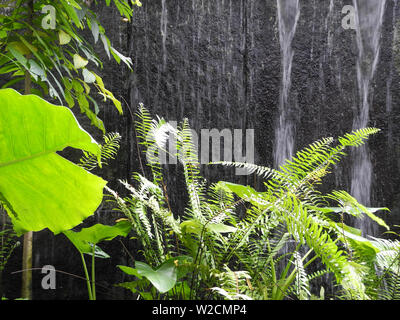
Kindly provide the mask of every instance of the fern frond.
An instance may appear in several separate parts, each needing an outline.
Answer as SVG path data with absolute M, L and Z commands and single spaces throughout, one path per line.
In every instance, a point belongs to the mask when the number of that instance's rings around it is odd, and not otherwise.
M 147 164 L 151 171 L 153 176 L 153 180 L 156 184 L 161 181 L 163 178 L 161 166 L 161 155 L 166 153 L 165 147 L 170 133 L 176 134 L 175 129 L 162 118 L 152 119 L 148 110 L 141 103 L 136 114 L 137 119 L 135 122 L 137 137 L 139 141 L 138 143 L 144 147 L 142 151 L 146 156 Z
M 244 293 L 249 289 L 249 282 L 251 278 L 249 274 L 245 271 L 232 271 L 229 267 L 225 265 L 224 268 L 225 271 L 220 273 L 216 275 L 220 282 L 218 287 L 212 287 L 211 290 L 221 295 L 228 300 L 251 300 L 253 299 Z
M 108 165 L 108 161 L 114 159 L 119 149 L 120 145 L 121 136 L 117 133 L 109 133 L 103 136 L 104 142 L 100 147 L 101 151 L 101 165 Z M 90 171 L 96 168 L 99 164 L 97 156 L 91 153 L 84 151 L 83 156 L 80 160 L 80 162 L 78 165 L 86 170 Z
M 2 272 L 10 257 L 15 248 L 19 246 L 20 244 L 18 240 L 17 242 L 17 237 L 15 232 L 11 229 L 5 229 L 1 231 L 0 232 L 0 272 Z
M 297 252 L 294 252 L 293 256 L 294 260 L 293 264 L 296 272 L 296 278 L 294 284 L 295 293 L 299 300 L 309 300 L 310 296 L 311 296 L 310 289 L 309 280 L 306 271 L 305 271 L 301 255 Z
M 211 162 L 210 165 L 220 165 L 242 169 L 246 169 L 249 175 L 250 174 L 255 174 L 265 179 L 267 179 L 271 177 L 280 178 L 278 177 L 283 177 L 281 172 L 277 170 L 268 167 L 260 166 L 255 164 L 242 162 L 241 162 L 219 161 L 215 162 Z

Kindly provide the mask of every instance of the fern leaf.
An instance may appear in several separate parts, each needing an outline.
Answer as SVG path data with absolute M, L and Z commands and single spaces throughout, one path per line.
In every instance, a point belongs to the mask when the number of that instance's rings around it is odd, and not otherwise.
M 101 146 L 101 165 L 108 165 L 108 160 L 114 159 L 119 149 L 120 145 L 121 136 L 117 133 L 110 133 L 103 136 L 104 142 Z M 88 152 L 84 152 L 84 156 L 80 159 L 80 163 L 78 165 L 86 170 L 90 171 L 96 168 L 99 164 L 97 156 Z

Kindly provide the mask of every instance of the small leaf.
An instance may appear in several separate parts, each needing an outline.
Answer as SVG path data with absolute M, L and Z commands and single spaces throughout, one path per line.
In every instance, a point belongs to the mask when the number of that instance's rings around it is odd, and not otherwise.
M 109 47 L 110 47 L 108 38 L 103 34 L 101 34 L 100 37 L 103 43 L 103 45 L 109 59 L 111 58 L 110 54 L 110 50 Z
M 81 109 L 81 112 L 85 112 L 87 108 L 88 110 L 89 108 L 89 103 L 87 99 L 86 98 L 85 94 L 81 93 L 77 96 L 77 99 Z
M 128 66 L 130 70 L 132 70 L 131 65 L 132 67 L 132 59 L 129 57 L 127 57 L 122 54 L 115 49 L 116 48 L 111 47 L 111 52 L 118 63 L 120 63 L 121 60 Z
M 142 276 L 138 273 L 137 269 L 131 267 L 119 265 L 116 266 L 118 267 L 125 273 L 129 275 L 135 276 L 139 278 L 140 279 L 142 279 Z
M 75 92 L 78 93 L 83 93 L 84 91 L 84 89 L 78 80 L 74 79 L 72 81 L 72 85 Z
M 29 69 L 27 64 L 27 60 L 20 51 L 16 49 L 12 46 L 9 46 L 7 47 L 10 52 L 23 67 L 25 67 L 25 69 Z
M 88 60 L 84 58 L 77 54 L 74 54 L 73 57 L 74 67 L 77 69 L 83 68 L 88 64 Z
M 25 55 L 29 54 L 31 51 L 21 42 L 17 41 L 13 41 L 8 44 L 8 50 L 10 47 L 18 51 L 20 54 Z
M 73 108 L 75 104 L 75 102 L 73 98 L 72 97 L 72 96 L 69 91 L 65 91 L 65 99 L 68 104 L 69 108 Z
M 94 74 L 87 69 L 85 67 L 82 71 L 82 74 L 84 78 L 84 81 L 87 83 L 94 83 L 96 80 L 96 78 Z
M 72 39 L 70 35 L 62 30 L 60 30 L 59 33 L 59 41 L 60 45 L 64 45 L 69 43 L 71 40 Z
M 72 87 L 72 82 L 70 81 L 71 80 L 65 77 L 63 77 L 62 80 L 64 85 L 66 89 L 71 90 L 72 90 L 73 86 Z
M 208 230 L 218 233 L 227 233 L 236 232 L 237 228 L 220 223 L 216 223 L 218 224 L 209 224 L 207 227 Z
M 30 59 L 29 61 L 30 67 L 30 71 L 35 74 L 41 77 L 45 76 L 45 72 L 34 60 Z
M 82 83 L 85 89 L 86 94 L 89 95 L 90 93 L 90 88 L 88 84 L 84 82 Z
M 91 28 L 92 34 L 94 38 L 95 43 L 97 43 L 99 36 L 99 26 L 95 20 L 92 20 L 91 23 Z

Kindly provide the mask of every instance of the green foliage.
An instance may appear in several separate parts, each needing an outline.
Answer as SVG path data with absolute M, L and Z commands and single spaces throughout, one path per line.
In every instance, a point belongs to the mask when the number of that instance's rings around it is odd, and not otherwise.
M 174 257 L 164 262 L 155 270 L 151 267 L 145 263 L 137 261 L 135 264 L 135 268 L 137 272 L 135 275 L 139 277 L 144 277 L 148 279 L 156 288 L 160 293 L 165 293 L 172 289 L 176 284 L 177 279 L 178 275 L 178 269 L 180 260 L 185 259 L 185 257 Z
M 31 230 L 36 231 L 47 228 L 56 233 L 72 228 L 94 212 L 102 200 L 102 190 L 106 182 L 86 171 L 107 164 L 107 160 L 114 158 L 119 146 L 120 135 L 116 134 L 105 135 L 105 143 L 101 147 L 79 126 L 71 112 L 47 103 L 38 97 L 49 97 L 72 108 L 78 103 L 81 112 L 86 114 L 93 125 L 105 132 L 104 124 L 98 116 L 100 110 L 97 99 L 93 94 L 93 87 L 104 101 L 111 101 L 119 113 L 123 113 L 122 104 L 105 86 L 101 77 L 92 70 L 96 67 L 101 69 L 103 65 L 91 43 L 82 36 L 82 30 L 87 28 L 91 31 L 95 44 L 100 39 L 110 60 L 111 54 L 118 64 L 122 62 L 132 71 L 132 60 L 119 52 L 114 48 L 96 14 L 90 10 L 90 0 L 62 0 L 58 1 L 38 0 L 5 1 L 0 5 L 0 75 L 7 81 L 1 88 L 14 88 L 22 91 L 20 82 L 24 82 L 24 93 L 37 95 L 22 98 L 14 91 L 10 89 L 0 91 L 2 110 L 0 117 L 0 152 L 3 158 L 0 162 L 0 203 L 4 205 L 18 234 Z M 86 243 L 70 230 L 69 235 L 80 248 L 88 285 L 89 298 L 96 299 L 94 276 L 94 256 L 109 257 L 94 244 L 90 245 L 94 240 L 93 234 Z M 105 0 L 106 6 L 114 4 L 126 22 L 132 17 L 132 6 L 142 6 L 139 0 Z M 67 147 L 82 149 L 85 154 L 77 166 L 56 154 Z M 90 285 L 83 252 L 92 254 L 92 284 Z M 1 256 L 5 261 L 12 249 L 3 242 Z M 24 254 L 25 268 L 30 269 L 31 253 L 29 249 Z M 23 284 L 24 294 L 29 296 L 31 284 L 28 276 Z M 93 226 L 96 236 L 105 232 L 101 227 Z M 90 236 L 84 232 L 80 236 Z M 118 227 L 103 227 L 106 229 Z
M 113 239 L 118 236 L 126 237 L 131 229 L 131 225 L 127 220 L 122 220 L 111 226 L 100 224 L 96 224 L 88 228 L 82 228 L 79 232 L 68 230 L 63 232 L 66 237 L 73 243 L 80 253 L 87 254 L 91 254 L 94 246 L 103 241 L 109 241 Z M 104 257 L 108 258 L 109 256 L 105 256 L 104 254 L 98 257 L 104 258 Z M 103 250 L 99 250 L 99 252 Z
M 383 220 L 377 217 L 370 211 L 344 192 L 334 192 L 325 196 L 320 194 L 316 187 L 324 176 L 329 172 L 329 168 L 338 162 L 343 155 L 346 148 L 352 146 L 361 146 L 369 136 L 380 131 L 373 128 L 365 128 L 339 138 L 336 146 L 331 145 L 335 141 L 331 138 L 323 139 L 314 143 L 304 150 L 300 151 L 277 170 L 252 165 L 231 163 L 221 163 L 226 165 L 245 168 L 268 179 L 265 183 L 266 191 L 261 193 L 256 192 L 251 188 L 242 186 L 225 184 L 235 194 L 253 205 L 252 209 L 247 211 L 247 217 L 242 222 L 241 233 L 237 233 L 231 241 L 232 251 L 227 257 L 229 259 L 246 243 L 245 239 L 258 229 L 261 233 L 264 225 L 272 218 L 284 223 L 286 229 L 299 245 L 307 245 L 323 263 L 327 269 L 335 275 L 337 281 L 349 295 L 361 299 L 366 299 L 365 287 L 363 282 L 364 270 L 363 266 L 351 260 L 349 256 L 343 251 L 336 241 L 344 240 L 340 232 L 343 228 L 332 228 L 336 223 L 326 215 L 326 208 L 328 199 L 337 201 L 341 205 L 346 197 L 346 206 L 359 215 L 365 213 L 376 222 L 384 224 Z M 288 282 L 280 286 L 280 291 L 286 291 Z M 297 273 L 302 269 L 297 268 Z
M 80 161 L 78 165 L 88 171 L 92 170 L 100 165 L 101 167 L 108 165 L 108 161 L 115 158 L 119 149 L 120 145 L 121 136 L 117 133 L 109 133 L 103 136 L 104 142 L 100 147 L 100 163 L 97 155 L 89 152 L 83 151 L 84 154 Z
M 99 155 L 100 149 L 98 145 L 88 133 L 81 129 L 71 111 L 66 108 L 53 105 L 34 95 L 23 96 L 11 89 L 1 89 L 0 94 L 0 100 L 2 104 L 2 111 L 0 115 L 0 174 L 1 178 L 0 189 L 1 201 L 12 220 L 15 230 L 19 235 L 27 231 L 36 231 L 47 228 L 56 233 L 72 228 L 94 212 L 101 203 L 103 196 L 102 190 L 106 183 L 103 179 L 93 175 L 55 153 L 69 147 L 80 149 Z
M 252 164 L 223 162 L 218 164 L 243 168 L 266 179 L 263 192 L 250 187 L 222 181 L 206 188 L 206 182 L 201 176 L 197 153 L 191 140 L 191 132 L 186 119 L 176 130 L 163 119 L 153 120 L 147 110 L 141 105 L 136 123 L 140 143 L 147 157 L 152 177 L 151 181 L 139 174 L 134 175 L 137 186 L 133 186 L 124 181 L 120 181 L 130 193 L 130 197 L 121 197 L 112 190 L 107 189 L 113 196 L 119 208 L 131 222 L 137 239 L 143 248 L 140 252 L 148 265 L 154 270 L 170 259 L 183 254 L 192 257 L 187 276 L 177 283 L 175 289 L 187 286 L 186 296 L 173 291 L 166 292 L 163 297 L 176 297 L 188 299 L 198 299 L 222 296 L 226 299 L 283 299 L 293 297 L 300 299 L 310 299 L 314 297 L 310 291 L 311 281 L 327 273 L 332 273 L 346 296 L 359 299 L 368 299 L 366 275 L 368 270 L 362 260 L 354 260 L 354 254 L 350 250 L 346 234 L 357 231 L 339 220 L 347 213 L 360 217 L 364 215 L 383 226 L 387 227 L 383 220 L 374 214 L 378 209 L 364 207 L 344 191 L 335 191 L 324 196 L 317 188 L 325 175 L 345 154 L 345 148 L 362 146 L 369 136 L 380 130 L 372 128 L 360 129 L 337 139 L 327 138 L 316 142 L 298 153 L 277 170 Z M 166 149 L 166 141 L 171 137 L 176 138 L 176 156 L 182 165 L 189 203 L 182 214 L 176 215 L 171 212 L 159 158 Z M 140 294 L 143 298 L 150 298 L 144 291 L 145 285 L 138 290 L 139 283 L 143 285 L 143 279 L 137 279 L 137 283 L 131 282 L 122 286 Z M 326 269 L 307 274 L 307 268 L 318 259 Z M 236 209 L 239 204 L 246 204 L 246 212 L 244 216 Z M 352 242 L 361 243 L 353 233 Z M 292 242 L 295 249 L 285 249 Z
M 247 271 L 234 271 L 230 270 L 228 266 L 225 265 L 223 271 L 216 275 L 216 277 L 219 283 L 219 287 L 214 287 L 210 289 L 223 297 L 227 300 L 252 300 L 252 298 L 243 293 L 248 291 L 249 287 L 251 288 L 250 280 L 251 278 Z
M 19 246 L 20 244 L 18 240 L 17 242 L 17 238 L 15 233 L 12 228 L 6 228 L 6 226 L 2 226 L 4 227 L 0 232 L 0 273 L 3 271 L 7 262 L 15 248 Z
M 97 246 L 98 243 L 104 241 L 109 241 L 118 236 L 126 237 L 129 233 L 131 229 L 131 224 L 124 219 L 122 219 L 112 226 L 97 224 L 87 228 L 83 228 L 78 232 L 70 230 L 64 231 L 64 235 L 70 240 L 80 253 L 87 284 L 89 299 L 92 300 L 96 300 L 95 271 L 95 258 L 109 258 L 110 256 Z M 84 254 L 90 254 L 92 259 L 91 264 L 91 278 L 90 278 L 86 264 Z
M 124 62 L 131 70 L 132 63 L 131 59 L 123 55 L 112 46 L 104 28 L 95 13 L 87 6 L 85 1 L 81 0 L 68 1 L 64 0 L 57 1 L 39 0 L 21 0 L 9 3 L 10 13 L 0 14 L 0 73 L 9 80 L 3 87 L 17 87 L 19 82 L 26 80 L 26 75 L 30 76 L 32 83 L 32 92 L 42 97 L 49 96 L 72 108 L 78 103 L 81 112 L 86 114 L 93 125 L 105 132 L 103 122 L 98 116 L 99 111 L 98 100 L 91 94 L 91 87 L 96 89 L 98 94 L 105 100 L 110 100 L 122 114 L 121 102 L 105 87 L 101 77 L 93 71 L 93 67 L 102 68 L 103 63 L 99 58 L 91 43 L 82 36 L 82 30 L 89 29 L 92 33 L 95 44 L 100 39 L 109 58 L 113 57 L 117 63 Z M 132 12 L 129 2 L 137 6 L 141 5 L 139 1 L 115 0 L 113 2 L 122 16 L 130 21 Z M 42 8 L 49 4 L 55 8 L 55 16 L 47 16 L 42 13 Z M 43 21 L 52 20 L 55 29 L 42 27 Z M 112 2 L 107 0 L 106 3 L 108 7 Z

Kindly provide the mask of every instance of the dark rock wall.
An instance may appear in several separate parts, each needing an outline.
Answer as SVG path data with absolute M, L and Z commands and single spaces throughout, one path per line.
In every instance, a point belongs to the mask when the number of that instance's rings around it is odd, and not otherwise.
M 132 27 L 130 52 L 135 61 L 135 71 L 130 77 L 130 102 L 134 108 L 140 101 L 155 114 L 162 116 L 169 120 L 179 120 L 186 116 L 194 129 L 210 128 L 250 128 L 255 130 L 255 163 L 272 166 L 272 158 L 275 124 L 277 116 L 281 78 L 281 64 L 278 25 L 276 13 L 276 1 L 239 0 L 235 1 L 164 1 L 144 1 L 142 9 L 136 11 Z M 295 143 L 297 150 L 322 137 L 339 135 L 351 131 L 359 100 L 356 69 L 358 50 L 356 42 L 355 31 L 342 29 L 342 8 L 353 1 L 300 1 L 301 13 L 293 43 L 294 54 L 292 72 L 291 102 L 297 110 L 295 120 L 297 124 Z M 374 168 L 372 205 L 377 206 L 387 206 L 393 210 L 388 220 L 398 224 L 400 217 L 398 209 L 399 193 L 397 186 L 399 181 L 399 128 L 398 124 L 399 74 L 395 67 L 394 45 L 395 41 L 394 29 L 398 20 L 400 7 L 395 0 L 387 0 L 382 31 L 380 59 L 371 90 L 370 126 L 379 127 L 383 131 L 371 139 L 370 146 Z M 352 159 L 348 156 L 327 181 L 327 190 L 336 187 L 350 190 L 350 166 Z M 205 168 L 205 174 L 211 179 L 223 177 L 220 170 L 216 172 L 210 168 Z M 242 178 L 241 182 L 254 183 L 253 177 Z M 228 173 L 228 179 L 239 179 Z

